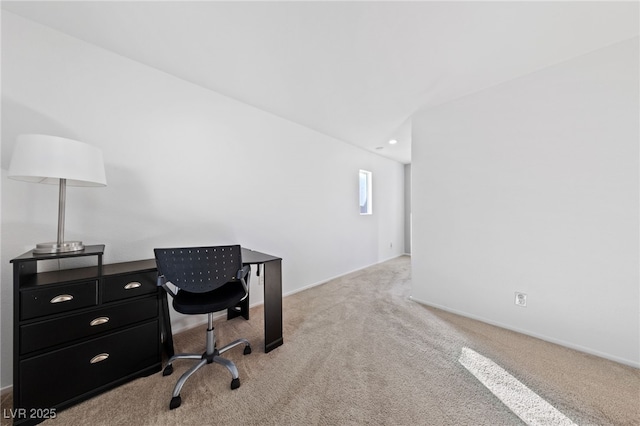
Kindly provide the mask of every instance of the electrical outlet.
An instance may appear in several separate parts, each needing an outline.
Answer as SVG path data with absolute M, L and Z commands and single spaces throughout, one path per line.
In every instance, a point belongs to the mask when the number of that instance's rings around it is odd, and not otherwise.
M 527 303 L 527 296 L 525 293 L 515 292 L 515 304 L 522 307 L 526 307 Z

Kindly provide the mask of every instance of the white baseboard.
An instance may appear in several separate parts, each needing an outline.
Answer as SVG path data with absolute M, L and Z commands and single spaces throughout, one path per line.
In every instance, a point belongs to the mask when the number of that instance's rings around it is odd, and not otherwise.
M 199 316 L 189 315 L 184 316 L 173 320 L 171 324 L 172 330 L 173 333 L 177 333 L 195 328 L 207 323 L 207 319 L 206 315 Z M 283 294 L 283 298 L 300 292 L 326 283 L 344 276 L 393 259 L 406 255 L 407 254 L 400 254 L 363 267 L 357 268 L 348 272 L 341 274 L 310 284 L 298 289 L 293 290 Z M 220 312 L 214 315 L 214 321 L 225 316 L 227 312 Z M 249 305 L 251 308 L 265 304 L 261 301 Z
M 347 272 L 310 284 L 298 289 L 293 290 L 289 292 L 283 294 L 283 297 L 289 296 L 311 288 L 324 284 L 336 279 L 343 277 L 352 273 L 360 271 L 368 268 L 375 265 L 380 264 L 399 257 L 405 256 L 407 254 L 398 254 L 400 255 L 393 256 L 365 266 L 357 268 Z
M 0 389 L 0 397 L 4 396 L 7 394 L 12 392 L 13 391 L 13 387 L 12 385 L 8 385 L 8 386 L 1 388 Z
M 486 318 L 436 304 L 420 300 L 410 295 L 409 299 L 418 303 L 445 311 L 468 318 L 506 329 L 562 346 L 602 358 L 606 359 L 636 368 L 640 368 L 640 362 L 623 358 L 607 353 L 596 350 L 569 342 L 515 327 Z
M 202 316 L 186 315 L 177 319 L 172 320 L 171 326 L 173 333 L 177 333 L 195 328 L 207 323 L 207 316 L 203 314 Z M 407 255 L 405 254 L 400 254 L 363 267 L 357 268 L 348 272 L 341 274 L 310 284 L 298 289 L 293 290 L 283 294 L 283 298 L 303 291 L 329 282 L 347 275 L 390 260 Z M 226 312 L 220 312 L 214 315 L 214 321 L 227 315 Z M 249 305 L 251 308 L 265 304 L 261 301 Z

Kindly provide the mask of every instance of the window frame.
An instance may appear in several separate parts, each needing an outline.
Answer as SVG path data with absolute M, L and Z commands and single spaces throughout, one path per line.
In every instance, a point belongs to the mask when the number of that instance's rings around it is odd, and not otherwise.
M 373 191 L 372 176 L 372 172 L 366 170 L 360 169 L 359 172 L 359 186 L 358 184 L 359 192 L 359 207 L 360 215 L 364 216 L 373 214 L 373 204 L 372 195 Z M 364 194 L 364 205 L 363 202 L 363 192 Z

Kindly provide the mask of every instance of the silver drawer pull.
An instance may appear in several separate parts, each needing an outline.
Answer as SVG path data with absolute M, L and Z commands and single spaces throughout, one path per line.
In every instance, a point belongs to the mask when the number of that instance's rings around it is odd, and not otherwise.
M 98 317 L 90 322 L 90 326 L 95 326 L 107 323 L 110 319 L 107 317 Z
M 101 354 L 94 356 L 90 361 L 91 364 L 93 364 L 106 360 L 109 356 L 109 354 L 107 353 L 101 353 Z
M 74 298 L 73 297 L 72 295 L 65 294 L 63 295 L 59 295 L 51 299 L 50 302 L 52 304 L 70 301 Z
M 141 283 L 137 282 L 130 282 L 124 286 L 124 289 L 128 290 L 133 289 L 140 287 L 141 287 Z

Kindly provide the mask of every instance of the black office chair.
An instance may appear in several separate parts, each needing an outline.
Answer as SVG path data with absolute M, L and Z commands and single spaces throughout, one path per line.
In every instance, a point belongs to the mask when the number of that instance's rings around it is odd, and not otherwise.
M 200 361 L 182 375 L 175 386 L 170 404 L 170 410 L 180 406 L 181 402 L 180 392 L 187 379 L 205 364 L 217 363 L 226 367 L 232 375 L 231 389 L 237 389 L 240 385 L 237 368 L 233 362 L 219 356 L 219 355 L 240 344 L 245 344 L 244 354 L 251 354 L 250 343 L 245 339 L 239 339 L 221 348 L 217 349 L 213 324 L 213 313 L 234 307 L 248 296 L 247 278 L 251 267 L 242 265 L 240 245 L 227 246 L 182 248 L 154 249 L 158 272 L 158 285 L 163 287 L 173 298 L 173 306 L 176 311 L 185 314 L 208 314 L 208 325 L 206 337 L 206 351 L 202 354 L 178 354 L 171 357 L 163 372 L 163 377 L 173 373 L 173 362 L 178 359 L 192 359 Z M 177 292 L 167 285 L 172 284 L 177 288 Z

